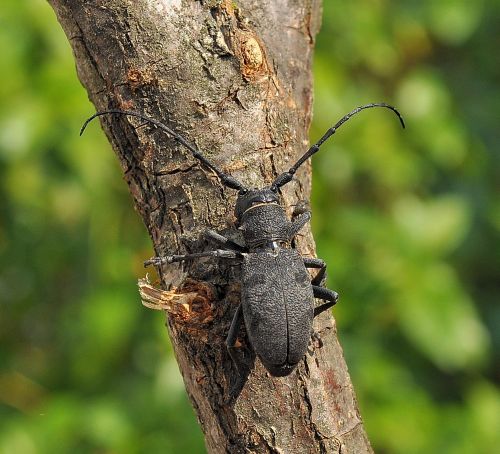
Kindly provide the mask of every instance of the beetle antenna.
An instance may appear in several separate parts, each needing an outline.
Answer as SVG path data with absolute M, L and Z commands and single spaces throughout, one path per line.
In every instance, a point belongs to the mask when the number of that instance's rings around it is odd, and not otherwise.
M 271 186 L 271 190 L 275 191 L 279 188 L 291 181 L 298 168 L 308 159 L 318 151 L 323 143 L 336 132 L 339 127 L 362 110 L 375 107 L 383 107 L 392 110 L 398 118 L 403 128 L 405 128 L 405 124 L 401 114 L 396 108 L 385 103 L 373 103 L 365 105 L 356 108 L 342 118 L 322 136 L 320 140 L 313 145 L 308 150 L 288 171 L 281 174 L 277 177 Z
M 152 124 L 164 131 L 172 138 L 190 151 L 194 157 L 207 167 L 216 173 L 224 185 L 229 188 L 238 190 L 243 193 L 247 191 L 247 190 L 238 180 L 222 171 L 220 168 L 211 162 L 193 145 L 180 135 L 159 121 L 141 114 L 133 111 L 113 110 L 108 110 L 95 113 L 85 121 L 80 131 L 80 136 L 81 136 L 90 122 L 97 117 L 107 115 L 117 114 L 130 116 L 139 118 Z

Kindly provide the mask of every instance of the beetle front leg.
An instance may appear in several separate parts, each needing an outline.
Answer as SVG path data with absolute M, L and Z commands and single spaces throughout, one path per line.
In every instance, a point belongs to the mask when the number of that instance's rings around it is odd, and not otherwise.
M 300 200 L 294 205 L 293 206 L 292 219 L 294 219 L 300 215 L 304 213 L 310 212 L 310 203 L 306 200 Z
M 236 259 L 241 257 L 240 253 L 236 251 L 224 250 L 219 249 L 217 250 L 209 251 L 197 253 L 182 255 L 173 255 L 161 257 L 154 257 L 144 262 L 145 267 L 152 265 L 159 266 L 165 264 L 190 260 L 206 257 L 213 257 L 225 259 Z
M 231 240 L 220 234 L 212 230 L 206 230 L 205 235 L 209 238 L 219 243 L 232 250 L 239 252 L 245 252 L 247 249 L 244 247 Z
M 288 229 L 287 236 L 291 241 L 303 227 L 310 221 L 311 217 L 311 213 L 310 211 L 306 211 L 295 218 Z

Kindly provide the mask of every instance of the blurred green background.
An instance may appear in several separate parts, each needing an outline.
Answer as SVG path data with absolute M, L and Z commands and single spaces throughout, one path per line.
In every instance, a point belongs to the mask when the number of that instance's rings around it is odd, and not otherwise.
M 425 1 L 353 0 L 349 2 L 325 0 L 323 26 L 318 39 L 314 68 L 315 107 L 311 138 L 316 140 L 334 121 L 357 105 L 375 101 L 393 102 L 404 113 L 408 128 L 403 132 L 389 111 L 365 111 L 345 126 L 314 159 L 313 224 L 319 255 L 329 263 L 330 285 L 343 295 L 334 315 L 370 439 L 377 453 L 493 453 L 500 445 L 500 305 L 500 173 L 498 145 L 500 141 L 500 1 L 457 0 Z M 76 77 L 71 51 L 50 7 L 42 0 L 3 0 L 0 9 L 0 198 L 0 453 L 83 453 L 204 452 L 203 439 L 186 396 L 165 332 L 163 315 L 141 307 L 135 281 L 144 274 L 141 263 L 151 252 L 150 242 L 130 199 L 117 162 L 99 127 L 89 128 L 84 141 L 77 136 L 83 119 L 94 110 Z

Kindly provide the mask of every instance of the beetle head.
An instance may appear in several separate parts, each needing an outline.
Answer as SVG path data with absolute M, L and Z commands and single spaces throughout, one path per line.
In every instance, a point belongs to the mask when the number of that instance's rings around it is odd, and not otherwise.
M 265 188 L 263 189 L 256 189 L 241 191 L 238 193 L 238 197 L 236 203 L 235 210 L 235 214 L 239 224 L 243 215 L 247 210 L 254 206 L 264 204 L 279 203 L 278 193 L 269 188 Z

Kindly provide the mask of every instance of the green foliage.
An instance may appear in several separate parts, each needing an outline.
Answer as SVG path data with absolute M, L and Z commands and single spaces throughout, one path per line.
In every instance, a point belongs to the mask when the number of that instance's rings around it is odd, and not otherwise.
M 315 65 L 316 100 L 311 139 L 317 138 L 344 113 L 366 102 L 385 101 L 395 104 L 404 114 L 408 128 L 402 132 L 395 118 L 384 110 L 366 110 L 343 127 L 314 159 L 313 220 L 319 255 L 329 263 L 330 285 L 342 295 L 334 313 L 369 435 L 377 453 L 491 453 L 500 443 L 500 393 L 498 388 L 500 231 L 498 116 L 500 105 L 496 35 L 500 13 L 500 2 L 355 0 L 351 2 L 325 1 L 323 28 L 318 38 Z M 141 308 L 135 282 L 143 273 L 141 262 L 150 255 L 150 243 L 131 202 L 114 156 L 98 128 L 90 128 L 82 141 L 77 134 L 83 119 L 94 110 L 77 79 L 69 46 L 49 6 L 43 0 L 4 0 L 0 9 L 1 84 L 0 89 L 0 273 L 0 453 L 115 452 L 204 452 L 203 441 L 169 347 L 161 315 Z
M 314 227 L 319 255 L 329 263 L 330 285 L 341 293 L 341 302 L 335 310 L 339 330 L 369 436 L 377 452 L 404 453 L 489 453 L 500 443 L 498 371 L 498 347 L 500 244 L 498 217 L 498 132 L 499 90 L 494 85 L 500 66 L 490 60 L 495 53 L 491 38 L 497 32 L 500 4 L 451 0 L 440 2 L 325 1 L 323 28 L 318 38 L 315 67 L 316 95 L 312 140 L 344 113 L 361 104 L 383 100 L 395 104 L 404 114 L 408 128 L 401 132 L 397 120 L 384 111 L 365 111 L 344 127 L 313 160 Z

